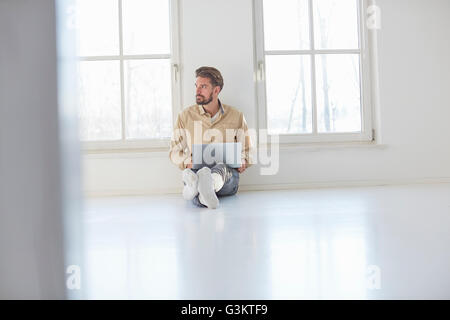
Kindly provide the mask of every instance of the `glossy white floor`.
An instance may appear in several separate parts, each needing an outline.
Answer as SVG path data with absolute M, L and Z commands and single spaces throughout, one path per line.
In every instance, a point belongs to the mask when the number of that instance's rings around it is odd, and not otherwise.
M 243 192 L 234 197 L 222 198 L 220 208 L 213 210 L 197 208 L 175 195 L 145 197 L 87 199 L 84 218 L 86 259 L 85 270 L 86 298 L 95 299 L 329 299 L 450 299 L 450 184 L 353 188 L 258 192 Z

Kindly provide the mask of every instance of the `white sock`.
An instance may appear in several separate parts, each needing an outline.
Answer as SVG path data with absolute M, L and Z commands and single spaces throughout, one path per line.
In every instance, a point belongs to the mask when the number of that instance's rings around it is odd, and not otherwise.
M 215 193 L 213 179 L 211 174 L 211 170 L 207 167 L 204 167 L 197 172 L 198 178 L 198 183 L 199 201 L 205 205 L 209 208 L 214 209 L 219 205 L 219 201 Z
M 198 178 L 197 174 L 190 169 L 184 169 L 182 175 L 182 179 L 184 183 L 183 194 L 183 198 L 186 200 L 192 200 L 198 193 Z
M 212 173 L 211 175 L 213 179 L 214 184 L 214 188 L 215 192 L 217 192 L 222 189 L 223 185 L 224 185 L 224 181 L 221 175 L 217 173 Z
M 198 197 L 198 199 L 200 203 L 206 206 L 207 206 L 206 202 L 203 198 L 201 194 L 199 192 Z

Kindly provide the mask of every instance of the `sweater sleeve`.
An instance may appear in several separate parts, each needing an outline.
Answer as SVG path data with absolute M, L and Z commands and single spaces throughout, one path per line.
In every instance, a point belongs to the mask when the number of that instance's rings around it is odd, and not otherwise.
M 190 163 L 191 159 L 189 152 L 189 149 L 187 143 L 187 138 L 186 131 L 181 115 L 178 115 L 173 131 L 172 137 L 170 142 L 170 146 L 169 157 L 172 162 L 182 170 L 186 168 L 188 163 Z
M 245 160 L 247 164 L 247 167 L 250 167 L 253 163 L 253 159 L 252 155 L 253 149 L 252 141 L 250 136 L 247 123 L 244 115 L 241 112 L 240 119 L 240 126 L 239 131 L 237 137 L 237 142 L 241 142 L 242 146 L 242 150 L 241 157 L 242 161 Z

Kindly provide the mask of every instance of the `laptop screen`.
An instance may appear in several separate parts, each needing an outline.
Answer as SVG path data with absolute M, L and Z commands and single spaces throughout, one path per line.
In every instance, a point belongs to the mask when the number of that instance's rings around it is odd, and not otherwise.
M 222 143 L 200 144 L 193 144 L 193 168 L 198 169 L 205 166 L 211 167 L 219 163 L 223 163 L 233 168 L 237 168 L 241 167 L 241 158 L 242 146 L 240 142 L 238 143 Z

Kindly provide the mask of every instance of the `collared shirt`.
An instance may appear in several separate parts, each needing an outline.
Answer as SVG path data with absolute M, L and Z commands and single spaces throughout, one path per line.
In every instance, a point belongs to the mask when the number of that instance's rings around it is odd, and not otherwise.
M 211 117 L 211 123 L 213 123 L 218 117 L 219 113 L 224 114 L 224 111 L 221 103 L 219 99 L 219 109 L 213 117 Z M 203 106 L 202 108 L 204 109 Z
M 180 169 L 185 169 L 192 161 L 192 144 L 226 143 L 224 142 L 240 142 L 242 145 L 242 150 L 241 159 L 246 161 L 248 167 L 252 164 L 251 153 L 252 149 L 251 140 L 248 131 L 248 127 L 244 116 L 242 112 L 233 107 L 223 104 L 219 101 L 219 110 L 213 117 L 204 110 L 203 106 L 199 105 L 193 105 L 183 110 L 178 116 L 174 128 L 174 132 L 170 144 L 169 156 L 172 162 L 177 165 Z

